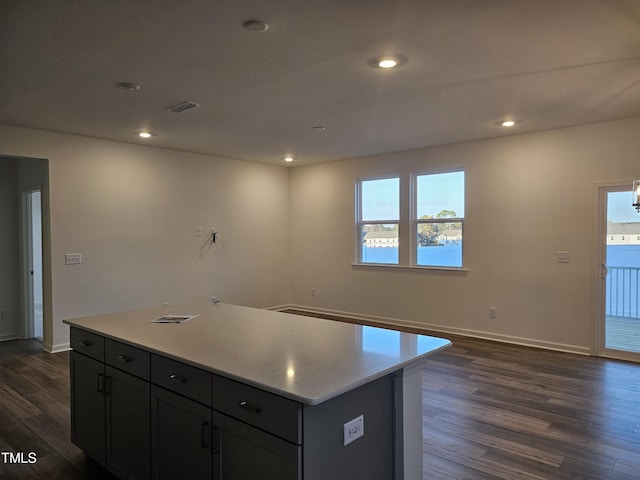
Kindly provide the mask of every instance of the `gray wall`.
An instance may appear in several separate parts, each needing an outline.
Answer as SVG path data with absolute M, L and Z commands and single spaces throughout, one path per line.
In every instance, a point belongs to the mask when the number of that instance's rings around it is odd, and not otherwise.
M 45 287 L 45 301 L 49 292 L 52 330 L 47 346 L 54 351 L 68 345 L 68 328 L 61 322 L 65 318 L 206 299 L 214 295 L 227 302 L 259 307 L 290 303 L 289 238 L 289 169 L 235 160 L 0 125 L 0 154 L 49 159 L 50 260 L 52 284 Z M 64 253 L 82 253 L 82 265 L 64 265 Z M 216 246 L 207 241 L 207 233 L 212 226 L 219 232 Z M 197 226 L 203 227 L 205 237 L 196 236 Z
M 19 265 L 18 190 L 18 170 L 17 161 L 13 159 L 0 157 L 0 311 L 4 312 L 5 318 L 0 320 L 0 340 L 18 338 L 20 329 L 19 274 Z
M 293 300 L 295 304 L 358 314 L 408 325 L 587 353 L 592 345 L 595 323 L 593 285 L 597 262 L 594 234 L 596 205 L 594 198 L 597 183 L 618 180 L 630 185 L 633 178 L 640 178 L 640 118 L 493 139 L 294 168 L 291 181 Z M 464 228 L 464 265 L 469 271 L 466 275 L 395 269 L 356 269 L 351 265 L 355 260 L 354 191 L 356 179 L 384 175 L 418 173 L 464 166 L 466 174 L 466 216 Z M 556 263 L 556 251 L 571 251 L 571 264 Z M 489 306 L 497 307 L 497 318 L 488 318 Z

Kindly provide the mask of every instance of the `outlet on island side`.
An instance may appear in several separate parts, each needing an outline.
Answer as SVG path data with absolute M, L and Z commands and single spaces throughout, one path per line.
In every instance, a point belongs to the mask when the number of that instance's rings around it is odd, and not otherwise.
M 344 433 L 344 446 L 345 446 L 363 436 L 364 436 L 364 415 L 360 415 L 360 416 L 348 422 L 343 425 Z

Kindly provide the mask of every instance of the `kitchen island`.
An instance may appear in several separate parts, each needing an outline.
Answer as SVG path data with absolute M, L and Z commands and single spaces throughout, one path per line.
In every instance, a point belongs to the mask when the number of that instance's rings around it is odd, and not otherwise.
M 119 478 L 143 479 L 148 478 L 331 480 L 418 480 L 422 478 L 422 366 L 427 356 L 451 345 L 448 340 L 384 329 L 227 304 L 206 302 L 64 320 L 71 326 L 71 415 L 72 441 Z

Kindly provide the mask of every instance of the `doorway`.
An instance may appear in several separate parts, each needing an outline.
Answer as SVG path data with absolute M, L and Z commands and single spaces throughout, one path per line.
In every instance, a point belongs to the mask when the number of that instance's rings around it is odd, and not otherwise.
M 25 319 L 23 337 L 28 338 L 34 338 L 44 341 L 43 322 L 43 290 L 42 205 L 42 188 L 38 186 L 22 190 L 22 220 L 24 279 L 24 309 Z
M 602 356 L 625 359 L 640 362 L 640 215 L 632 205 L 631 182 L 622 184 L 600 187 L 599 198 L 600 233 L 599 240 L 601 261 L 600 265 L 599 312 L 599 330 L 598 353 Z

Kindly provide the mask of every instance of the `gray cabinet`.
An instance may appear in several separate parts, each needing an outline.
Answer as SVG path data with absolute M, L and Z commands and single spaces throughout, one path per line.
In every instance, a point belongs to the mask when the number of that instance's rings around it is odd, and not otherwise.
M 388 480 L 394 478 L 393 467 L 395 426 L 393 421 L 394 401 L 393 373 L 314 406 L 307 405 L 179 361 L 72 327 L 71 380 L 72 441 L 119 478 L 135 480 L 211 479 L 220 480 Z M 366 435 L 346 446 L 343 440 L 344 424 L 361 415 L 366 419 Z
M 208 479 L 212 478 L 213 459 L 211 409 L 197 402 L 153 385 L 151 397 L 152 467 L 153 480 L 196 479 Z
M 70 354 L 71 406 L 71 441 L 102 466 L 106 466 L 106 407 L 104 397 L 104 364 L 87 356 L 74 352 Z
M 119 478 L 125 480 L 145 480 L 150 478 L 150 386 L 148 380 L 149 362 L 148 353 L 89 333 L 72 329 L 72 345 L 74 349 L 70 357 L 71 389 L 71 440 L 84 452 Z M 129 371 L 137 372 L 147 379 L 132 375 Z
M 214 457 L 214 471 L 219 475 L 213 477 L 228 480 L 244 480 L 249 479 L 272 480 L 301 480 L 301 455 L 302 447 L 294 444 L 227 416 L 214 411 L 213 415 L 215 456 Z

